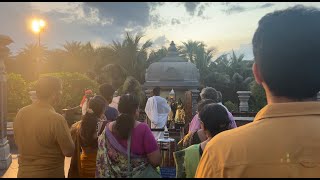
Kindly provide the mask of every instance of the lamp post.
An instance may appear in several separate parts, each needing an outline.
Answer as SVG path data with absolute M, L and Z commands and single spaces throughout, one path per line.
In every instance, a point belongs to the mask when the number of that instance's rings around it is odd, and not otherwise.
M 40 34 L 42 30 L 43 30 L 46 25 L 46 22 L 44 20 L 40 19 L 34 19 L 32 22 L 32 28 L 33 32 L 38 34 L 38 45 L 39 51 L 37 52 L 40 52 Z M 38 77 L 40 73 L 39 62 L 40 64 L 39 55 L 36 60 L 37 65 L 36 66 L 36 72 L 35 76 L 37 76 Z
M 43 30 L 46 25 L 45 21 L 41 19 L 36 19 L 32 21 L 32 28 L 33 32 L 34 32 L 38 34 L 38 45 L 40 48 L 40 34 L 42 30 Z

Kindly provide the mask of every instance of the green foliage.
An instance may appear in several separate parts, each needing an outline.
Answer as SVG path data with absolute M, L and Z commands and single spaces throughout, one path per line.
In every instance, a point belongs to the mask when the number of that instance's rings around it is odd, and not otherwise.
M 36 44 L 28 44 L 22 49 L 21 49 L 18 55 L 14 57 L 12 57 L 13 66 L 15 66 L 14 71 L 10 71 L 22 75 L 23 78 L 28 82 L 36 80 L 38 75 L 39 74 L 43 72 L 43 68 L 42 68 L 46 61 L 48 57 L 48 52 L 47 47 L 43 46 L 40 46 L 40 47 Z
M 7 86 L 8 98 L 8 112 L 13 113 L 17 112 L 17 110 L 31 103 L 31 100 L 30 100 L 27 88 L 27 84 L 20 74 L 18 74 L 10 73 L 8 76 Z
M 168 51 L 166 47 L 162 47 L 162 48 L 157 50 L 157 51 L 152 50 L 149 55 L 149 56 L 147 61 L 149 66 L 151 63 L 158 62 L 167 55 Z
M 210 66 L 212 62 L 213 55 L 216 51 L 216 48 L 206 49 L 206 45 L 202 42 L 189 40 L 188 42 L 183 42 L 183 46 L 178 47 L 179 50 L 183 57 L 189 61 L 189 62 L 194 63 L 199 70 L 200 76 L 200 83 L 204 85 L 206 80 L 205 79 L 208 73 L 210 73 Z
M 257 112 L 261 110 L 267 103 L 267 101 L 264 88 L 260 85 L 255 82 L 257 81 L 253 81 L 250 85 L 250 89 L 252 94 L 251 95 L 251 96 L 253 100 L 252 104 L 250 108 L 253 111 Z
M 224 104 L 230 112 L 238 112 L 238 106 L 234 103 L 230 102 L 232 101 L 228 101 L 224 103 Z
M 149 39 L 140 46 L 141 40 L 143 36 L 144 35 L 139 35 L 139 34 L 135 36 L 130 35 L 132 34 L 126 33 L 126 38 L 121 42 L 113 41 L 113 43 L 110 47 L 112 50 L 112 58 L 116 59 L 115 62 L 125 68 L 128 74 L 129 75 L 135 77 L 140 83 L 144 83 L 145 79 L 144 78 L 145 72 L 148 66 L 147 60 L 148 58 L 147 51 L 152 45 L 152 43 Z
M 40 76 L 50 76 L 57 77 L 61 79 L 63 83 L 63 92 L 60 103 L 55 107 L 58 112 L 65 108 L 70 108 L 75 107 L 79 105 L 86 89 L 91 89 L 95 94 L 96 92 L 97 94 L 99 85 L 94 81 L 84 75 L 79 73 L 74 73 L 65 72 L 61 73 L 53 73 L 43 74 Z M 34 88 L 35 81 L 31 84 L 31 88 Z
M 168 51 L 165 46 L 157 50 L 151 50 L 152 43 L 150 40 L 142 41 L 143 35 L 134 35 L 127 33 L 122 42 L 114 41 L 108 45 L 94 48 L 90 42 L 86 43 L 75 41 L 65 43 L 61 48 L 49 50 L 45 47 L 34 44 L 30 44 L 21 50 L 18 55 L 7 58 L 5 62 L 8 67 L 8 72 L 12 72 L 20 74 L 28 82 L 37 80 L 37 74 L 64 72 L 77 72 L 84 74 L 92 80 L 100 83 L 108 83 L 113 85 L 117 90 L 122 91 L 124 82 L 128 76 L 134 77 L 140 84 L 144 83 L 145 73 L 150 64 L 159 61 L 166 56 Z M 191 63 L 194 63 L 199 70 L 200 76 L 200 84 L 204 87 L 208 86 L 213 87 L 222 92 L 224 101 L 238 102 L 238 96 L 236 92 L 240 90 L 249 90 L 253 77 L 251 68 L 253 61 L 246 61 L 243 54 L 236 54 L 233 50 L 231 53 L 225 54 L 214 60 L 213 56 L 216 52 L 216 48 L 208 48 L 203 42 L 199 41 L 190 40 L 177 47 L 180 54 Z M 254 104 L 256 110 L 263 105 L 263 101 L 257 97 L 250 101 L 252 105 Z M 69 94 L 65 96 L 65 101 L 75 98 L 80 98 L 83 96 L 75 97 Z M 73 106 L 78 99 L 73 101 L 69 106 Z M 81 94 L 84 92 L 80 88 Z

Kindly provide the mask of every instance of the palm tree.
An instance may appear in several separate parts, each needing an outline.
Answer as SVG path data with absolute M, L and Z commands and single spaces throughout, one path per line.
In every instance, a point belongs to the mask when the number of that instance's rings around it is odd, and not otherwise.
M 184 57 L 190 62 L 195 63 L 196 54 L 199 48 L 201 48 L 205 45 L 202 42 L 198 41 L 187 40 L 189 41 L 187 42 L 182 42 L 183 44 L 183 46 L 178 47 L 178 49 L 182 55 Z
M 237 56 L 233 50 L 232 53 L 230 57 L 229 64 L 230 69 L 229 74 L 232 75 L 236 73 L 238 73 L 242 76 L 246 78 L 247 77 L 251 77 L 252 75 L 252 71 L 251 69 L 252 65 L 252 61 L 244 61 L 244 54 Z
M 46 46 L 42 45 L 40 46 L 36 44 L 27 44 L 24 48 L 23 47 L 15 58 L 20 67 L 18 70 L 23 76 L 25 79 L 31 81 L 37 79 L 38 76 L 41 72 L 41 66 L 47 62 L 48 55 L 48 51 Z
M 152 63 L 157 62 L 159 61 L 167 55 L 168 51 L 166 47 L 161 47 L 163 48 L 159 49 L 156 51 L 153 50 L 151 51 L 147 61 L 148 62 L 148 66 Z
M 73 41 L 71 42 L 66 42 L 63 46 L 63 50 L 65 53 L 65 62 L 63 66 L 63 70 L 65 71 L 74 72 L 79 72 L 86 73 L 89 71 L 94 71 L 94 66 L 96 62 L 96 55 L 95 50 L 92 46 L 90 42 L 83 44 L 81 42 Z
M 181 47 L 179 47 L 179 51 L 181 52 L 182 56 L 186 58 L 189 61 L 195 64 L 198 69 L 199 69 L 200 75 L 200 82 L 204 85 L 205 77 L 209 72 L 209 69 L 210 65 L 212 62 L 213 54 L 214 54 L 216 50 L 215 48 L 207 49 L 206 50 L 206 46 L 203 42 L 189 40 L 188 42 L 183 42 L 183 46 Z
M 116 59 L 118 64 L 119 64 L 126 69 L 129 74 L 128 75 L 135 77 L 141 83 L 145 82 L 144 81 L 144 77 L 145 71 L 147 67 L 147 58 L 148 58 L 147 54 L 147 50 L 152 46 L 152 42 L 149 40 L 143 43 L 141 47 L 140 46 L 140 42 L 143 35 L 140 35 L 132 36 L 128 33 L 126 33 L 126 37 L 122 43 L 121 42 L 113 41 L 113 44 L 109 47 L 112 49 L 113 53 L 113 58 L 115 58 Z
M 82 45 L 81 42 L 75 41 L 69 42 L 67 41 L 63 46 L 64 50 L 72 56 L 77 56 L 81 50 L 82 49 Z

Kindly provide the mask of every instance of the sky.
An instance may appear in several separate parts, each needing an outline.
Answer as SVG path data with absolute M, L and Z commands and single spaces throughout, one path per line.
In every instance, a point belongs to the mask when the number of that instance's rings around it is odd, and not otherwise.
M 13 39 L 14 43 L 9 46 L 13 54 L 17 53 L 27 44 L 38 42 L 38 35 L 31 31 L 31 21 L 35 18 L 40 18 L 46 20 L 46 26 L 41 35 L 41 44 L 46 45 L 49 49 L 60 48 L 67 41 L 73 41 L 90 42 L 96 47 L 110 44 L 113 41 L 122 41 L 126 31 L 135 34 L 143 34 L 142 43 L 149 39 L 153 42 L 152 49 L 157 49 L 163 46 L 168 47 L 172 40 L 178 45 L 189 40 L 193 40 L 200 41 L 206 44 L 208 48 L 217 48 L 216 56 L 229 52 L 233 50 L 238 54 L 241 53 L 245 54 L 245 59 L 252 60 L 253 58 L 251 41 L 260 19 L 268 13 L 294 6 L 299 4 L 307 6 L 312 6 L 320 8 L 320 2 L 0 2 L 0 34 L 7 35 Z

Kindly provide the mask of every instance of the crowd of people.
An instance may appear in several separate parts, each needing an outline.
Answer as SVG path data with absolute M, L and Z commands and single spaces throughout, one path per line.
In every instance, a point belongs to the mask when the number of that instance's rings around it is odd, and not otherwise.
M 316 144 L 320 137 L 320 104 L 315 98 L 320 89 L 320 62 L 319 58 L 320 38 L 320 9 L 297 6 L 285 10 L 281 10 L 262 16 L 252 41 L 255 61 L 252 68 L 256 82 L 262 85 L 266 93 L 268 103 L 256 116 L 253 122 L 238 128 L 233 116 L 222 103 L 222 93 L 211 87 L 204 88 L 201 92 L 197 113 L 192 119 L 188 133 L 180 142 L 182 149 L 174 153 L 177 177 L 181 178 L 230 177 L 320 177 L 320 144 Z M 150 127 L 145 123 L 138 121 L 140 103 L 139 98 L 129 92 L 113 98 L 115 91 L 112 85 L 101 84 L 98 95 L 82 101 L 83 113 L 81 120 L 69 127 L 64 117 L 56 112 L 53 106 L 58 103 L 62 93 L 62 84 L 60 79 L 47 76 L 39 79 L 36 85 L 36 92 L 38 100 L 20 110 L 14 121 L 14 136 L 19 152 L 18 160 L 19 164 L 18 177 L 37 177 L 42 178 L 57 177 L 64 178 L 64 163 L 65 157 L 72 157 L 68 177 L 94 177 L 98 178 L 143 177 L 160 177 L 159 168 L 161 161 L 161 156 L 157 141 L 163 134 L 151 131 Z M 145 111 L 151 122 L 151 129 L 166 129 L 166 122 L 171 109 L 165 98 L 160 97 L 160 88 L 156 88 L 152 91 L 154 96 L 148 99 Z M 86 95 L 93 94 L 87 90 Z

